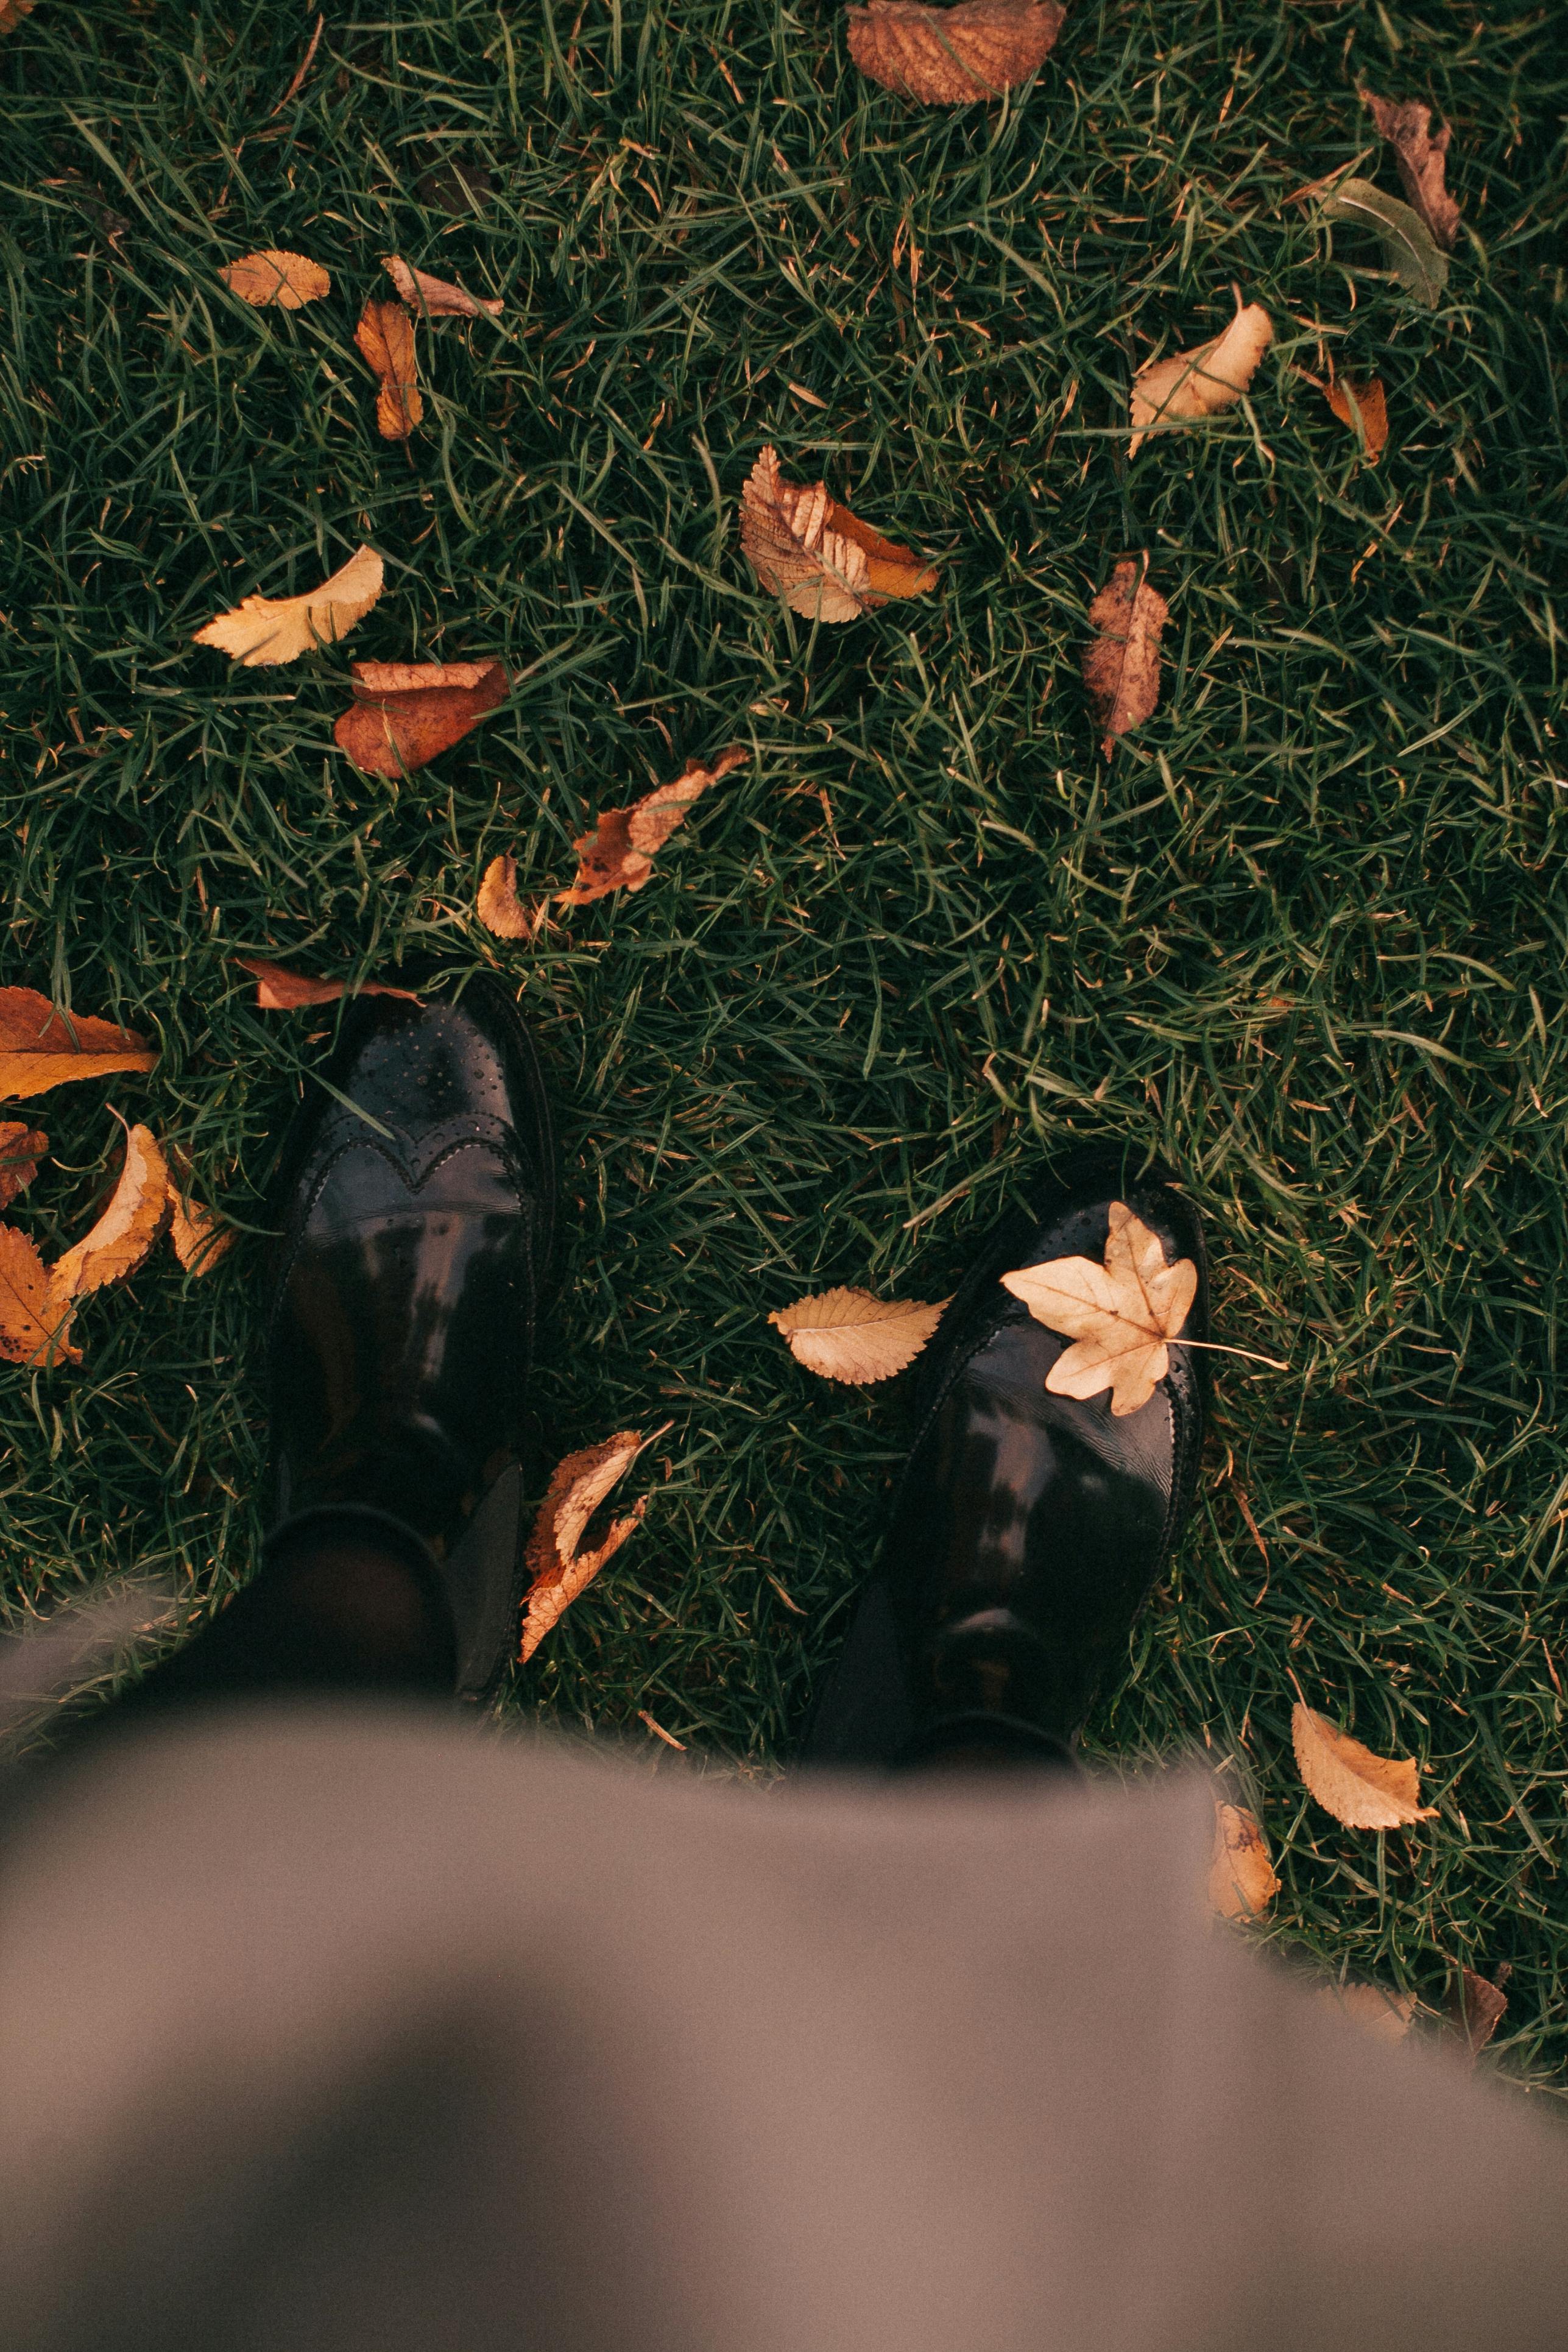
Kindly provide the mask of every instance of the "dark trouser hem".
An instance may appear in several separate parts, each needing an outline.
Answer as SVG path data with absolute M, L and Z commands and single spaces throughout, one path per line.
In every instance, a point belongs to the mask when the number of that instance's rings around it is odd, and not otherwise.
M 1016 1768 L 1058 1770 L 1079 1779 L 1081 1770 L 1067 1743 L 1020 1718 L 979 1712 L 942 1717 L 914 1734 L 894 1760 L 893 1769 L 900 1772 L 972 1767 L 980 1769 Z

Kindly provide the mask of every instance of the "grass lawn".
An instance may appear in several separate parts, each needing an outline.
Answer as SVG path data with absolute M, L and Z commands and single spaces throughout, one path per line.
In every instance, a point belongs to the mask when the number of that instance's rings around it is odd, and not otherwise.
M 13 1213 L 48 1253 L 79 1232 L 119 1155 L 108 1100 L 189 1151 L 202 1190 L 252 1230 L 279 1136 L 333 1015 L 258 1013 L 237 952 L 385 979 L 499 967 L 538 1026 L 564 1132 L 565 1288 L 540 1385 L 541 1455 L 663 1419 L 646 1526 L 518 1680 L 516 1705 L 625 1733 L 672 1765 L 638 1711 L 700 1754 L 771 1770 L 840 1635 L 903 1437 L 901 1389 L 836 1390 L 795 1367 L 763 1317 L 807 1288 L 842 1282 L 940 1298 L 1015 1191 L 1078 1140 L 1121 1137 L 1173 1163 L 1209 1219 L 1218 1337 L 1290 1368 L 1222 1360 L 1199 1513 L 1090 1745 L 1134 1770 L 1184 1741 L 1232 1764 L 1263 1817 L 1284 1882 L 1271 1933 L 1441 2004 L 1457 1964 L 1512 1964 L 1504 2063 L 1548 2077 L 1568 2059 L 1566 1450 L 1556 1363 L 1565 1251 L 1568 753 L 1562 730 L 1563 100 L 1568 67 L 1552 7 L 1434 0 L 1077 1 L 1054 58 L 1011 102 L 947 113 L 889 98 L 849 66 L 837 0 L 336 0 L 305 82 L 284 104 L 315 14 L 253 0 L 43 0 L 0 45 L 5 569 L 0 589 L 6 980 L 157 1035 L 154 1074 L 64 1087 L 37 1107 L 54 1154 Z M 246 1577 L 260 1525 L 257 1240 L 196 1284 L 163 1253 L 81 1311 L 79 1371 L 0 1373 L 4 1601 L 42 1607 L 109 1568 L 161 1570 L 198 1606 Z M 819 631 L 759 593 L 737 548 L 739 488 L 763 443 L 944 569 L 936 596 Z M 1292 192 L 1352 161 L 1399 192 L 1355 91 L 1361 84 L 1448 116 L 1463 226 L 1443 307 L 1418 308 L 1353 232 L 1327 237 Z M 567 882 L 584 821 L 734 740 L 755 757 L 701 803 L 643 892 L 565 915 L 525 949 L 489 940 L 471 917 L 483 863 L 515 847 L 525 893 Z M 525 673 L 515 697 L 459 748 L 401 785 L 357 775 L 331 744 L 350 661 L 483 656 Z M 419 331 L 427 416 L 406 449 L 381 441 L 353 327 L 389 252 L 508 299 L 505 318 Z M 1145 547 L 1172 613 L 1162 709 L 1107 764 L 1078 674 L 1088 604 L 1119 554 Z M 1406 1836 L 1341 1832 L 1300 1791 L 1289 1749 L 1291 1684 L 1382 1751 L 1416 1756 L 1441 1819 Z M 345 649 L 248 671 L 189 641 L 218 608 L 310 585 L 366 538 L 387 557 L 388 591 Z M 1237 285 L 1277 322 L 1247 408 L 1124 455 L 1129 369 L 1218 331 Z M 243 309 L 215 271 L 257 246 L 301 248 L 333 272 L 331 297 L 295 314 Z M 1387 384 L 1390 446 L 1374 469 L 1309 383 L 1324 357 Z

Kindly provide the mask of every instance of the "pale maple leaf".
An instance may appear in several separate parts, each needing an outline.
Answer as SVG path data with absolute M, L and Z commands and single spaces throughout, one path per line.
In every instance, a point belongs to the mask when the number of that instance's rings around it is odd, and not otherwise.
M 1125 1417 L 1145 1405 L 1169 1370 L 1168 1342 L 1179 1338 L 1197 1291 L 1198 1271 L 1193 1259 L 1167 1263 L 1161 1240 L 1125 1203 L 1112 1202 L 1103 1265 L 1077 1255 L 1004 1274 L 1002 1283 L 1047 1328 L 1075 1341 L 1052 1364 L 1045 1383 L 1049 1392 L 1086 1401 L 1110 1388 L 1112 1415 Z

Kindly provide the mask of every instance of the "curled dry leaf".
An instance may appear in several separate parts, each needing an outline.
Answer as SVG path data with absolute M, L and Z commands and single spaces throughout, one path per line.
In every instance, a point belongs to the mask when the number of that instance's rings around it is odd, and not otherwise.
M 414 312 L 433 316 L 500 316 L 505 303 L 499 298 L 475 298 L 460 286 L 411 267 L 398 255 L 384 257 L 384 266 L 392 278 L 399 298 Z
M 257 1010 L 288 1010 L 335 1002 L 347 993 L 372 995 L 382 994 L 419 1002 L 417 992 L 370 980 L 353 983 L 339 979 L 327 979 L 302 974 L 265 959 L 239 957 L 231 961 L 255 976 L 258 982 Z
M 824 484 L 796 485 L 783 481 L 774 447 L 763 448 L 744 488 L 742 513 L 742 545 L 763 589 L 782 595 L 792 609 L 808 618 L 834 624 L 846 622 L 892 599 L 929 593 L 936 584 L 938 571 L 880 536 L 830 497 Z
M 653 856 L 684 820 L 688 808 L 708 789 L 751 756 L 743 747 L 729 746 L 710 767 L 692 761 L 676 780 L 653 791 L 630 806 L 600 812 L 594 831 L 573 844 L 579 860 L 579 872 L 574 886 L 554 895 L 562 904 L 586 905 L 617 889 L 638 890 L 651 878 Z
M 354 703 L 334 724 L 334 740 L 361 771 L 394 777 L 413 772 L 468 734 L 485 714 L 504 700 L 509 686 L 508 673 L 498 661 L 445 665 L 407 665 L 357 663 L 353 666 Z
M 1420 1806 L 1418 1768 L 1413 1760 L 1382 1758 L 1299 1700 L 1292 1710 L 1292 1737 L 1299 1774 L 1310 1792 L 1323 1808 L 1346 1827 L 1385 1830 L 1436 1817 L 1436 1808 Z
M 102 1019 L 60 1013 L 39 992 L 23 987 L 0 988 L 0 1099 L 27 1099 L 67 1081 L 123 1072 L 146 1072 L 158 1057 L 140 1035 Z
M 209 1273 L 232 1244 L 234 1234 L 223 1225 L 213 1212 L 196 1201 L 188 1190 L 181 1191 L 172 1171 L 168 1181 L 168 1202 L 170 1215 L 170 1238 L 180 1265 L 187 1273 L 198 1277 Z
M 74 1309 L 59 1295 L 30 1237 L 15 1228 L 0 1224 L 0 1360 L 47 1369 L 62 1361 L 79 1362 L 81 1351 L 69 1343 L 68 1331 Z
M 532 1579 L 525 1594 L 519 1663 L 527 1662 L 549 1631 L 641 1522 L 647 1500 L 642 1496 L 627 1516 L 612 1521 L 601 1542 L 585 1552 L 577 1550 L 590 1519 L 643 1449 L 663 1432 L 662 1428 L 646 1439 L 630 1431 L 620 1432 L 603 1443 L 568 1454 L 554 1470 L 528 1540 L 524 1560 Z
M 423 399 L 418 388 L 413 319 L 400 302 L 367 301 L 355 331 L 355 343 L 378 379 L 377 424 L 383 438 L 405 440 L 423 417 Z
M 1195 349 L 1150 362 L 1136 373 L 1131 390 L 1131 438 L 1129 454 L 1134 454 L 1147 436 L 1205 419 L 1237 403 L 1247 390 L 1274 333 L 1269 314 L 1258 304 L 1241 306 L 1238 298 L 1237 313 L 1222 335 Z
M 1369 462 L 1375 464 L 1386 445 L 1388 434 L 1385 390 L 1381 381 L 1374 378 L 1358 384 L 1343 377 L 1322 388 L 1334 415 L 1361 438 Z
M 1388 266 L 1406 290 L 1429 308 L 1437 306 L 1446 288 L 1450 265 L 1418 213 L 1365 180 L 1352 177 L 1342 181 L 1321 201 L 1320 215 L 1330 222 L 1343 222 L 1370 230 L 1380 239 Z
M 477 910 L 479 920 L 497 937 L 516 940 L 531 937 L 538 923 L 538 913 L 523 907 L 517 891 L 517 869 L 515 857 L 508 853 L 492 859 L 486 867 L 478 893 Z
M 0 1208 L 7 1205 L 32 1182 L 39 1160 L 47 1154 L 48 1139 L 45 1132 L 31 1129 L 23 1121 L 0 1121 Z
M 1083 676 L 1095 712 L 1104 730 L 1102 751 L 1110 758 L 1119 737 L 1151 716 L 1159 699 L 1160 637 L 1168 617 L 1168 604 L 1147 582 L 1148 555 L 1122 560 L 1116 564 L 1110 581 L 1089 606 L 1089 619 L 1096 633 L 1082 656 Z
M 62 1255 L 50 1271 L 51 1287 L 61 1303 L 68 1303 L 108 1284 L 126 1278 L 143 1262 L 162 1229 L 168 1208 L 169 1177 L 165 1159 L 149 1129 L 139 1124 L 129 1129 L 122 1171 L 110 1202 L 86 1235 Z
M 1069 1256 L 1004 1274 L 1002 1284 L 1045 1327 L 1074 1340 L 1051 1366 L 1044 1384 L 1049 1392 L 1083 1400 L 1110 1389 L 1110 1412 L 1121 1418 L 1145 1405 L 1169 1370 L 1168 1343 L 1181 1333 L 1196 1294 L 1197 1265 L 1186 1257 L 1168 1265 L 1161 1240 L 1125 1203 L 1112 1202 L 1103 1265 L 1080 1256 Z
M 345 564 L 315 589 L 292 597 L 272 600 L 254 593 L 228 612 L 217 616 L 195 635 L 195 642 L 216 646 L 247 667 L 289 663 L 314 646 L 339 641 L 373 608 L 384 584 L 383 559 L 371 547 L 363 544 Z
M 1321 1988 L 1319 1997 L 1380 2041 L 1393 2045 L 1402 2042 L 1409 2032 L 1417 2007 L 1416 1995 L 1407 1992 L 1394 1992 L 1371 1982 L 1353 1982 Z
M 288 250 L 264 249 L 221 267 L 218 274 L 238 298 L 254 307 L 278 306 L 293 310 L 331 292 L 329 271 L 311 258 Z
M 1394 101 L 1363 91 L 1363 98 L 1373 112 L 1379 134 L 1394 147 L 1401 178 L 1410 202 L 1439 247 L 1451 251 L 1456 240 L 1460 218 L 1458 205 L 1446 188 L 1446 167 L 1451 137 L 1451 127 L 1444 122 L 1434 135 L 1431 129 L 1432 109 L 1418 100 Z
M 1511 1971 L 1506 1963 L 1498 1970 L 1499 1982 L 1492 1982 L 1468 1968 L 1463 1968 L 1449 2005 L 1449 2022 L 1463 2041 L 1472 2063 L 1491 2041 L 1509 2004 L 1501 1985 Z
M 1208 1883 L 1208 1899 L 1213 1909 L 1222 1916 L 1234 1919 L 1253 1918 L 1264 1913 L 1280 1885 L 1272 1868 L 1268 1844 L 1256 1819 L 1248 1811 L 1216 1800 L 1214 1844 Z
M 851 56 L 862 73 L 895 93 L 929 104 L 955 105 L 984 100 L 1014 86 L 1037 69 L 1053 47 L 1065 17 L 1065 9 L 1051 0 L 961 0 L 953 6 L 919 5 L 919 0 L 868 0 L 867 6 L 847 8 L 845 20 Z
M 780 1330 L 796 1360 L 820 1376 L 844 1383 L 872 1384 L 900 1372 L 925 1348 L 948 1302 L 882 1301 L 857 1287 L 836 1286 L 770 1315 L 767 1320 Z

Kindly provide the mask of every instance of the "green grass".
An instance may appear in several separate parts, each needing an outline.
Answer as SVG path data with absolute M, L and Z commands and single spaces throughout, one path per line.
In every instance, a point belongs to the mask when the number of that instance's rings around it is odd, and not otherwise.
M 517 1703 L 646 1739 L 640 1709 L 692 1748 L 763 1772 L 786 1751 L 868 1561 L 903 1431 L 899 1391 L 838 1391 L 797 1370 L 763 1318 L 805 1287 L 843 1281 L 940 1297 L 1016 1188 L 1077 1139 L 1123 1136 L 1176 1166 L 1210 1220 L 1219 1338 L 1289 1360 L 1283 1375 L 1223 1359 L 1198 1515 L 1090 1744 L 1131 1769 L 1192 1741 L 1239 1772 L 1280 1857 L 1279 1937 L 1441 2002 L 1455 1963 L 1513 1965 L 1506 2063 L 1546 2074 L 1568 2058 L 1565 1449 L 1557 1366 L 1568 1133 L 1561 577 L 1564 62 L 1549 7 L 1081 1 L 1037 84 L 994 109 L 919 111 L 858 79 L 830 0 L 547 0 L 331 9 L 309 79 L 279 110 L 313 19 L 273 5 L 47 0 L 1 47 L 6 575 L 0 585 L 7 978 L 158 1034 L 153 1077 L 64 1088 L 42 1105 L 55 1155 L 16 1213 L 47 1247 L 78 1233 L 117 1157 L 106 1097 L 188 1150 L 205 1190 L 252 1227 L 279 1138 L 331 1017 L 258 1015 L 229 958 L 249 950 L 354 973 L 499 966 L 538 1026 L 564 1130 L 567 1279 L 539 1391 L 547 1449 L 663 1420 L 646 1527 L 520 1680 Z M 163 1570 L 196 1604 L 245 1577 L 259 1525 L 256 1244 L 199 1286 L 167 1258 L 83 1309 L 81 1370 L 0 1381 L 5 1599 L 40 1607 L 109 1566 Z M 819 633 L 758 594 L 736 547 L 738 489 L 763 442 L 945 568 L 936 598 Z M 1291 192 L 1354 159 L 1398 190 L 1354 93 L 1360 81 L 1449 115 L 1465 226 L 1443 308 L 1416 308 L 1353 234 L 1326 238 Z M 482 863 L 514 846 L 529 885 L 565 882 L 586 819 L 734 739 L 756 757 L 700 808 L 644 893 L 564 918 L 525 951 L 490 942 L 470 916 Z M 516 698 L 458 750 L 401 787 L 356 776 L 331 744 L 349 660 L 482 655 L 525 671 Z M 407 452 L 380 442 L 352 329 L 391 250 L 509 299 L 504 320 L 421 332 L 428 414 Z M 1078 675 L 1086 606 L 1118 553 L 1145 546 L 1173 613 L 1161 711 L 1106 765 Z M 1341 1832 L 1301 1795 L 1288 1751 L 1291 1679 L 1377 1748 L 1417 1755 L 1442 1819 L 1405 1838 Z M 1280 330 L 1244 411 L 1125 458 L 1130 367 L 1216 331 L 1239 284 Z M 247 673 L 189 640 L 222 605 L 307 586 L 368 536 L 388 557 L 388 592 L 344 651 Z M 292 316 L 231 300 L 215 269 L 260 244 L 300 247 L 334 272 L 331 298 Z M 1374 470 L 1304 382 L 1323 354 L 1386 381 L 1392 439 Z M 453 215 L 419 191 L 454 162 L 491 174 L 489 202 Z

